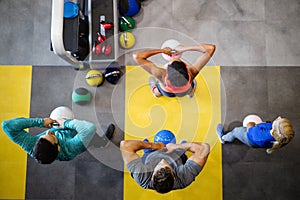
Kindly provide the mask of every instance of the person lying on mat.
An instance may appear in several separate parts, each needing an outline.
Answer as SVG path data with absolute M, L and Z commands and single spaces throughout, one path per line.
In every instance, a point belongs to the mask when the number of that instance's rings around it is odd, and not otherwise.
M 291 123 L 288 119 L 279 116 L 272 122 L 261 122 L 257 124 L 251 121 L 246 124 L 246 127 L 242 126 L 240 127 L 236 127 L 231 131 L 227 133 L 223 130 L 222 124 L 218 124 L 216 128 L 216 132 L 219 139 L 222 144 L 233 142 L 236 139 L 240 141 L 250 147 L 255 148 L 265 148 L 267 153 L 270 154 L 274 151 L 288 144 L 294 137 L 295 133 Z
M 213 55 L 215 51 L 215 45 L 211 44 L 200 44 L 193 46 L 178 46 L 173 49 L 166 47 L 162 49 L 158 49 L 146 50 L 138 52 L 133 55 L 135 62 L 139 65 L 146 71 L 152 75 L 149 80 L 149 84 L 152 92 L 155 97 L 165 96 L 172 97 L 181 97 L 187 95 L 190 97 L 193 97 L 196 87 L 196 83 L 195 78 L 198 74 L 202 68 L 203 68 Z M 178 57 L 183 53 L 188 51 L 197 51 L 202 53 L 193 65 L 189 65 L 183 61 Z M 166 54 L 170 56 L 170 60 L 166 63 L 165 68 L 158 67 L 152 62 L 148 60 L 148 58 L 157 54 L 162 54 L 160 53 Z
M 7 135 L 12 141 L 20 146 L 32 157 L 34 157 L 37 162 L 43 164 L 49 164 L 56 160 L 63 161 L 68 161 L 73 159 L 78 155 L 84 152 L 90 144 L 96 134 L 96 126 L 92 123 L 87 121 L 69 118 L 65 116 L 61 116 L 63 117 L 55 120 L 51 118 L 18 118 L 7 120 L 2 122 L 2 128 Z M 24 130 L 31 127 L 45 128 L 49 129 L 37 135 L 32 135 Z M 113 124 L 110 124 L 107 129 L 105 135 L 108 139 L 111 139 L 115 128 Z M 103 137 L 102 141 L 102 145 L 109 141 Z
M 172 190 L 183 189 L 192 183 L 202 170 L 206 162 L 210 152 L 210 147 L 208 143 L 192 142 L 188 142 L 177 144 L 171 143 L 165 144 L 161 142 L 152 142 L 133 140 L 123 140 L 120 144 L 123 160 L 135 181 L 144 189 L 152 189 L 160 193 L 166 193 Z M 149 149 L 154 150 L 142 155 L 147 158 L 141 158 L 136 152 L 143 149 Z M 182 155 L 186 151 L 194 153 L 189 158 L 185 159 Z M 181 155 L 178 155 L 180 151 Z

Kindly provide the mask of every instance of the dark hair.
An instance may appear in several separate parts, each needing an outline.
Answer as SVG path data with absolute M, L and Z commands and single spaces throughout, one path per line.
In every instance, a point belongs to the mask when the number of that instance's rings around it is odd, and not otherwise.
M 40 138 L 36 143 L 33 150 L 33 155 L 37 162 L 43 164 L 49 164 L 53 162 L 56 158 L 58 154 L 58 144 L 52 144 L 51 142 L 44 138 Z
M 168 78 L 171 84 L 174 86 L 178 87 L 186 85 L 189 79 L 189 77 L 187 69 L 185 63 L 181 61 L 173 61 L 172 63 L 168 65 L 167 74 L 168 72 Z
M 153 186 L 155 190 L 159 193 L 166 193 L 172 190 L 174 183 L 174 176 L 170 168 L 169 167 L 165 167 L 160 169 L 153 175 Z

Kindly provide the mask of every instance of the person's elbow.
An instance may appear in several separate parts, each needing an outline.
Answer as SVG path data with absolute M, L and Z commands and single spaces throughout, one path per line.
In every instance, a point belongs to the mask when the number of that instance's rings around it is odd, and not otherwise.
M 211 44 L 207 46 L 207 51 L 211 57 L 212 57 L 216 49 L 216 45 L 215 44 Z
M 137 52 L 133 54 L 133 59 L 137 64 L 142 65 L 146 58 L 141 54 L 143 53 Z
M 6 130 L 8 127 L 8 121 L 3 121 L 1 124 L 3 130 Z
M 139 54 L 140 53 L 134 53 L 133 56 L 133 60 L 137 63 L 139 63 L 139 61 L 141 58 Z
M 93 123 L 90 128 L 91 132 L 96 132 L 97 129 L 95 125 Z
M 121 150 L 125 150 L 126 149 L 128 145 L 127 146 L 127 141 L 126 140 L 122 140 L 120 143 L 120 148 Z
M 210 151 L 210 145 L 207 143 L 201 143 L 199 146 L 199 151 L 204 155 L 209 155 Z
M 5 132 L 9 132 L 12 131 L 12 127 L 13 129 L 12 125 L 11 120 L 5 120 L 7 121 L 3 121 L 1 125 L 2 126 L 2 130 Z
M 136 145 L 132 142 L 134 141 L 128 140 L 122 140 L 120 143 L 120 147 L 121 151 L 129 152 L 134 153 L 138 150 L 136 150 Z

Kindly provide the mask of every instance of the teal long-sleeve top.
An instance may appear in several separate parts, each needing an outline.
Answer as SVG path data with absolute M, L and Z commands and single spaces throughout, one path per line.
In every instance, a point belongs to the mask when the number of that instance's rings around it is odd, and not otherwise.
M 82 120 L 72 119 L 74 120 L 66 120 L 63 125 L 63 128 L 51 128 L 50 131 L 55 133 L 55 135 L 58 139 L 60 147 L 60 151 L 56 159 L 60 161 L 66 161 L 74 159 L 78 155 L 85 151 L 90 142 L 94 136 L 96 132 L 96 128 L 94 124 L 90 122 Z M 43 127 L 44 123 L 44 118 L 17 118 L 12 120 L 2 121 L 2 128 L 9 138 L 14 142 L 23 148 L 29 155 L 33 157 L 33 148 L 36 142 L 40 136 L 46 134 L 47 130 L 37 135 L 32 135 L 23 129 L 34 127 Z

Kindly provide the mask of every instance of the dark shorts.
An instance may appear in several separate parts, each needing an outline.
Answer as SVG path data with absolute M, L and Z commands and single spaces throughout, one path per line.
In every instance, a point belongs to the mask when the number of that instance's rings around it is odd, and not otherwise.
M 158 90 L 163 96 L 172 97 L 182 97 L 191 93 L 194 88 L 195 84 L 194 83 L 195 80 L 193 80 L 193 81 L 190 88 L 185 92 L 179 93 L 172 93 L 164 91 L 161 87 L 159 82 L 156 83 L 156 86 Z

